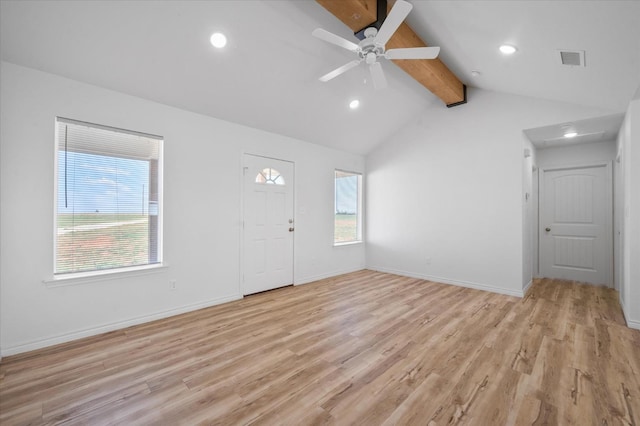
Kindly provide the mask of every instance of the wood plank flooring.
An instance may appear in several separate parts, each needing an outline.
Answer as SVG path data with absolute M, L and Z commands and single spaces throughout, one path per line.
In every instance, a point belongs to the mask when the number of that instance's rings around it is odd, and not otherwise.
M 212 424 L 314 425 L 319 424 L 406 425 L 640 425 L 640 331 L 626 328 L 615 291 L 566 281 L 538 280 L 523 299 L 370 271 L 362 271 L 302 286 L 290 287 L 251 296 L 242 300 L 34 352 L 6 358 L 0 364 L 0 425 L 78 424 L 173 425 Z

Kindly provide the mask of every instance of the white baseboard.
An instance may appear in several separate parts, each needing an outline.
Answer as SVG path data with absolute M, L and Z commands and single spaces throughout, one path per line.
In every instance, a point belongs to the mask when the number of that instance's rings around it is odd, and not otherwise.
M 526 295 L 528 290 L 531 286 L 533 282 L 533 279 L 529 281 L 523 289 L 523 298 Z
M 453 280 L 441 277 L 437 277 L 424 274 L 382 267 L 372 266 L 367 266 L 367 269 L 382 272 L 414 278 L 422 279 L 435 282 L 459 286 L 501 294 L 523 298 L 524 294 L 524 291 L 520 291 L 487 285 L 473 282 L 457 280 Z
M 117 322 L 64 334 L 49 338 L 41 339 L 8 347 L 1 350 L 0 357 L 8 356 L 39 349 L 84 338 L 149 322 L 209 307 L 236 300 L 243 299 L 241 294 L 234 295 L 210 300 L 155 313 Z
M 619 293 L 619 303 L 621 307 L 626 323 L 627 327 L 640 330 L 640 321 L 630 319 L 629 316 L 629 312 L 628 307 L 625 301 L 622 297 L 621 293 Z
M 640 321 L 628 320 L 627 321 L 627 327 L 635 329 L 640 330 Z
M 294 285 L 301 285 L 306 284 L 320 280 L 346 274 L 363 270 L 365 267 L 364 265 L 360 266 L 360 267 L 334 271 L 333 272 L 316 275 L 303 277 L 295 279 Z
M 620 298 L 620 303 L 626 323 L 627 327 L 640 330 L 640 321 L 630 319 L 628 313 L 628 309 L 626 309 L 627 307 L 622 298 Z

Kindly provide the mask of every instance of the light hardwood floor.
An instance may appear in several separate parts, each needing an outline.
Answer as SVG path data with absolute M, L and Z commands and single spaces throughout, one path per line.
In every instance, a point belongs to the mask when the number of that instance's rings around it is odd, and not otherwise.
M 242 300 L 50 348 L 4 359 L 0 365 L 0 425 L 42 424 L 224 424 L 302 424 L 521 425 L 638 425 L 640 421 L 640 331 L 626 329 L 615 291 L 571 282 L 537 280 L 524 299 L 370 271 L 362 271 L 302 286 L 285 288 L 248 297 Z

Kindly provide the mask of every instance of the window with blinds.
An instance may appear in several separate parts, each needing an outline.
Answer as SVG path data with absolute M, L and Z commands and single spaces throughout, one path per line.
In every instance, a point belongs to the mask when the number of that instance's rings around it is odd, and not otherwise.
M 160 226 L 161 169 L 162 137 L 155 136 L 66 119 L 58 118 L 56 129 L 57 162 L 56 183 L 56 226 L 54 271 L 56 275 L 108 270 L 161 263 Z

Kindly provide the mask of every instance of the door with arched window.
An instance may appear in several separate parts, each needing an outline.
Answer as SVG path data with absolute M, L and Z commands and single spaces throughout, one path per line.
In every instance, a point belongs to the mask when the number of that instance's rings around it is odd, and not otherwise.
M 293 187 L 294 181 L 294 166 L 292 162 L 253 155 L 244 154 L 243 239 L 242 292 L 246 295 L 293 284 L 293 237 L 295 228 L 294 219 Z

